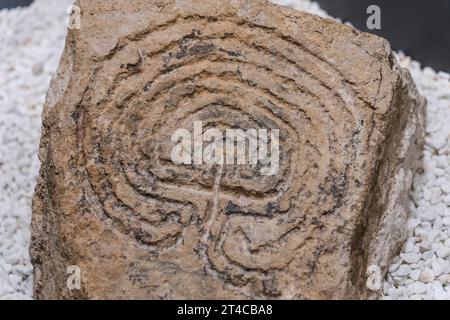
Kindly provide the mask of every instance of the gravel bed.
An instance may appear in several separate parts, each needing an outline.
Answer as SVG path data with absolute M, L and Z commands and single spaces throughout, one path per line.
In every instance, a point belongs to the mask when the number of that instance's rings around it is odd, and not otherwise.
M 40 133 L 42 107 L 50 80 L 56 69 L 64 44 L 65 35 L 66 11 L 72 0 L 35 0 L 34 4 L 27 8 L 0 11 L 0 99 L 0 299 L 30 299 L 32 295 L 32 269 L 29 259 L 28 250 L 30 234 L 31 200 L 39 167 L 37 156 Z M 411 194 L 411 207 L 414 213 L 408 224 L 410 235 L 399 257 L 394 260 L 383 286 L 384 294 L 383 299 L 450 299 L 450 125 L 450 75 L 427 68 L 400 53 L 396 54 L 402 66 L 410 70 L 421 93 L 428 99 L 427 120 L 427 132 L 423 172 L 414 179 L 414 190 Z M 329 17 L 317 4 L 308 0 L 273 0 L 273 2 L 308 11 L 322 16 Z

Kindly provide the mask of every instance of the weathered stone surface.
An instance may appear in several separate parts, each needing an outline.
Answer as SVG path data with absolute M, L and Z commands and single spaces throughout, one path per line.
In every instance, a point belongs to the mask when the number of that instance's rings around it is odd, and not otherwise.
M 42 167 L 34 201 L 31 254 L 35 270 L 35 298 L 215 298 L 366 298 L 376 296 L 377 292 L 366 289 L 366 272 L 379 266 L 382 275 L 404 241 L 408 210 L 407 197 L 422 144 L 424 101 L 418 94 L 408 73 L 398 66 L 386 41 L 334 22 L 273 5 L 265 1 L 160 0 L 148 1 L 80 1 L 82 29 L 70 31 L 58 72 L 52 83 L 45 107 L 40 155 Z M 280 169 L 275 176 L 261 176 L 254 166 L 176 165 L 170 159 L 171 135 L 177 128 L 190 128 L 196 120 L 221 128 L 263 128 L 280 130 Z M 82 272 L 81 290 L 69 290 L 66 285 L 67 266 L 78 265 Z

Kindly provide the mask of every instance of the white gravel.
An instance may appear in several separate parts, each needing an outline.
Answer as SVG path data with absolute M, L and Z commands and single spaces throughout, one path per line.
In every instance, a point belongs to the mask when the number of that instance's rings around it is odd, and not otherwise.
M 31 213 L 31 200 L 39 167 L 37 156 L 41 122 L 40 114 L 51 76 L 55 71 L 65 40 L 66 9 L 71 0 L 37 0 L 31 7 L 0 11 L 0 184 L 0 299 L 29 299 L 32 294 L 32 268 L 29 260 L 28 249 L 30 233 L 29 229 Z
M 71 4 L 71 0 L 36 0 L 32 7 L 0 11 L 0 99 L 0 299 L 30 299 L 32 294 L 32 270 L 29 260 L 28 249 L 30 233 L 31 199 L 39 166 L 37 155 L 41 122 L 40 113 L 51 76 L 55 71 L 64 44 L 67 7 Z M 427 133 L 423 173 L 415 177 L 414 190 L 411 195 L 411 204 L 414 214 L 408 224 L 410 236 L 398 258 L 394 261 L 384 285 L 384 299 L 450 299 L 450 125 L 450 74 L 437 73 L 430 68 L 421 69 L 420 64 L 399 53 L 398 58 L 401 64 L 410 70 L 422 94 L 428 99 L 427 124 Z M 308 0 L 272 0 L 277 3 L 287 5 L 323 16 L 329 17 L 317 4 Z
M 410 236 L 404 246 L 402 252 L 390 267 L 388 276 L 384 284 L 384 299 L 428 299 L 450 300 L 450 125 L 450 75 L 445 73 L 437 73 L 428 67 L 421 69 L 420 64 L 399 53 L 398 59 L 402 65 L 410 70 L 422 95 L 428 99 L 426 138 L 426 143 L 424 155 L 424 170 L 422 174 L 416 176 L 414 183 L 414 190 L 411 195 L 411 206 L 414 214 L 408 222 Z

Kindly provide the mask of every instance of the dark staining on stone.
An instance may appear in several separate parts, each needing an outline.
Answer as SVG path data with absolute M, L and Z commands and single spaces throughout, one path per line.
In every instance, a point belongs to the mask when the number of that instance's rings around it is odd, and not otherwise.
M 145 85 L 144 90 L 145 92 L 149 91 L 152 85 L 153 85 L 153 81 L 150 81 Z
M 151 235 L 148 234 L 142 230 L 138 229 L 137 230 L 133 230 L 133 234 L 136 239 L 140 242 L 143 243 L 145 243 L 148 238 L 151 238 Z
M 269 279 L 262 281 L 264 295 L 265 294 L 269 296 L 273 296 L 273 297 L 281 295 L 281 292 L 275 279 L 271 278 L 272 279 Z
M 227 205 L 224 209 L 223 214 L 228 215 L 232 215 L 243 214 L 249 216 L 260 217 L 262 216 L 261 213 L 254 211 L 242 208 L 231 201 L 229 201 Z M 271 214 L 266 215 L 271 218 L 272 214 Z
M 348 189 L 348 179 L 347 174 L 343 173 L 337 177 L 331 176 L 326 178 L 326 184 L 331 183 L 330 190 L 322 184 L 319 187 L 320 192 L 325 194 L 325 198 L 329 194 L 333 195 L 334 200 L 334 204 L 332 208 L 323 212 L 322 211 L 322 215 L 326 215 L 334 213 L 338 209 L 342 207 L 344 198 Z
M 143 270 L 137 266 L 134 262 L 131 262 L 129 266 L 128 275 L 128 277 L 130 281 L 133 285 L 137 285 L 141 286 L 145 285 L 148 286 L 148 270 Z
M 193 41 L 197 39 L 202 33 L 198 30 L 193 29 L 191 33 L 181 39 L 178 43 L 179 51 L 175 53 L 172 52 L 163 58 L 165 67 L 167 66 L 173 58 L 180 60 L 187 57 L 192 56 L 205 55 L 215 50 L 216 50 L 216 46 L 212 44 L 201 41 L 193 45 L 192 46 Z
M 242 77 L 242 73 L 239 67 L 238 67 L 236 71 L 236 73 L 238 76 L 240 80 L 244 79 Z
M 342 175 L 332 181 L 334 182 L 331 188 L 331 191 L 336 200 L 339 201 L 343 198 L 344 195 L 347 190 L 347 177 L 346 175 Z
M 83 109 L 81 105 L 77 105 L 75 108 L 75 110 L 71 113 L 71 117 L 74 121 L 76 124 L 80 118 L 82 112 L 82 108 Z
M 313 230 L 317 230 L 322 231 L 325 227 L 325 226 L 317 217 L 313 217 L 311 223 L 314 227 L 313 226 Z
M 215 45 L 208 43 L 199 43 L 190 48 L 188 52 L 188 55 L 192 56 L 197 55 L 203 55 L 207 54 L 211 52 L 216 49 Z
M 164 65 L 167 66 L 173 58 L 180 60 L 187 57 L 205 55 L 215 50 L 216 49 L 215 45 L 211 44 L 212 43 L 201 42 L 189 47 L 189 41 L 185 40 L 180 43 L 180 51 L 173 53 L 169 53 L 169 55 L 164 58 Z
M 181 39 L 178 43 L 179 47 L 179 51 L 175 53 L 169 53 L 168 56 L 164 57 L 164 64 L 167 66 L 172 59 L 182 60 L 181 59 L 192 56 L 199 56 L 206 55 L 216 50 L 227 54 L 232 57 L 237 57 L 241 56 L 241 53 L 236 51 L 226 50 L 222 48 L 217 48 L 214 44 L 203 41 L 198 39 L 202 32 L 194 29 L 190 34 Z M 194 44 L 192 43 L 196 40 L 199 40 L 199 42 Z
M 240 52 L 233 51 L 222 49 L 224 48 L 219 48 L 219 51 L 223 52 L 229 55 L 230 56 L 234 57 L 238 57 L 242 55 Z
M 279 206 L 278 203 L 275 203 L 271 202 L 267 204 L 265 208 L 266 214 L 269 216 L 273 216 L 271 215 L 279 210 Z
M 308 263 L 309 271 L 309 276 L 308 278 L 312 279 L 312 277 L 311 276 L 315 273 L 320 262 L 319 261 L 320 257 L 322 253 L 323 247 L 324 246 L 320 245 L 314 250 L 313 255 L 313 260 Z

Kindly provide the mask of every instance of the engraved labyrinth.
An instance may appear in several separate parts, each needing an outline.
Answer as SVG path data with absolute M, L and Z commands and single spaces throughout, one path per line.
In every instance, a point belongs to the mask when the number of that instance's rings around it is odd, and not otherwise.
M 225 277 L 235 285 L 246 284 L 251 277 L 262 277 L 272 270 L 285 268 L 295 254 L 316 231 L 311 221 L 322 221 L 342 205 L 345 198 L 348 164 L 357 153 L 352 142 L 363 138 L 361 120 L 356 107 L 357 96 L 337 69 L 290 37 L 275 30 L 229 16 L 216 17 L 186 16 L 128 37 L 102 61 L 102 66 L 96 70 L 74 117 L 77 121 L 80 152 L 84 171 L 81 177 L 86 193 L 91 195 L 104 220 L 109 221 L 156 256 L 167 249 L 176 252 L 182 246 L 192 246 L 208 272 Z M 203 121 L 203 131 L 210 128 L 279 130 L 280 148 L 279 170 L 275 175 L 261 176 L 259 165 L 176 165 L 171 161 L 172 135 L 178 128 L 192 128 L 195 121 Z M 338 112 L 345 120 L 343 125 L 329 126 Z M 348 143 L 336 143 L 339 139 Z

